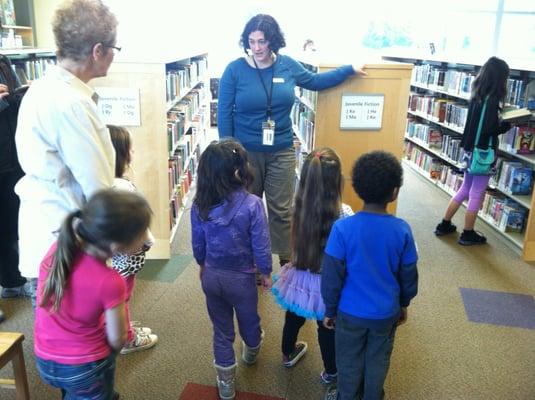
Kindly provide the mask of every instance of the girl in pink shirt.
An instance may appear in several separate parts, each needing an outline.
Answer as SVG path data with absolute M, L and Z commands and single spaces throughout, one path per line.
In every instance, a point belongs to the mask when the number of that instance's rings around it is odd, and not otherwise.
M 121 350 L 127 338 L 127 327 L 125 313 L 125 282 L 118 273 L 106 265 L 106 260 L 118 252 L 128 254 L 140 248 L 147 239 L 147 231 L 151 217 L 150 207 L 144 198 L 134 193 L 109 189 L 98 192 L 89 199 L 82 209 L 69 214 L 62 224 L 57 242 L 52 246 L 41 263 L 38 282 L 36 319 L 34 333 L 34 349 L 37 361 L 37 367 L 42 379 L 50 385 L 61 389 L 63 398 L 74 399 L 95 399 L 110 400 L 118 398 L 118 394 L 113 390 L 116 352 Z

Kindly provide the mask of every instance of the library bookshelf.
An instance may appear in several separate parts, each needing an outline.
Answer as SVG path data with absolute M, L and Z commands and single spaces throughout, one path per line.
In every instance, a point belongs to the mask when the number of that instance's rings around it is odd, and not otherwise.
M 411 79 L 405 136 L 405 163 L 437 188 L 452 196 L 461 184 L 463 175 L 462 150 L 459 145 L 464 129 L 470 95 L 471 85 L 479 68 L 487 60 L 469 59 L 450 60 L 440 57 L 390 54 L 382 57 L 387 60 L 413 63 L 415 67 Z M 534 206 L 532 192 L 535 164 L 535 143 L 529 142 L 527 148 L 522 149 L 518 146 L 523 137 L 535 137 L 534 117 L 513 121 L 513 129 L 501 136 L 498 149 L 497 174 L 491 178 L 484 202 L 477 217 L 498 233 L 517 252 L 527 261 L 535 261 L 535 220 L 531 211 Z M 513 108 L 525 106 L 526 101 L 524 92 L 527 84 L 535 78 L 535 64 L 513 62 L 504 106 Z M 519 188 L 515 180 L 519 176 L 531 176 L 531 183 Z
M 155 244 L 147 256 L 153 259 L 170 259 L 170 245 L 176 233 L 180 221 L 184 214 L 184 208 L 191 196 L 195 173 L 203 142 L 209 123 L 209 82 L 207 70 L 207 51 L 198 51 L 193 53 L 153 59 L 149 62 L 118 58 L 111 66 L 106 77 L 93 80 L 89 83 L 98 90 L 100 88 L 127 88 L 139 90 L 139 102 L 140 122 L 139 126 L 127 126 L 132 135 L 134 152 L 132 173 L 133 181 L 139 190 L 148 200 L 154 213 L 151 229 L 155 237 Z
M 366 64 L 364 68 L 368 75 L 351 77 L 338 86 L 317 92 L 299 91 L 296 96 L 296 104 L 292 113 L 292 119 L 298 144 L 298 165 L 303 156 L 314 148 L 327 146 L 333 148 L 341 158 L 345 182 L 343 194 L 343 201 L 351 206 L 355 212 L 360 210 L 363 204 L 353 191 L 350 180 L 351 170 L 355 161 L 360 155 L 373 150 L 382 150 L 390 152 L 400 159 L 402 158 L 406 115 L 406 106 L 408 98 L 412 64 L 402 63 L 384 62 L 373 64 Z M 341 119 L 342 97 L 347 94 L 384 95 L 381 126 L 377 129 L 341 129 Z M 315 66 L 305 63 L 308 67 L 318 72 L 328 71 L 339 66 L 338 64 L 319 63 Z M 397 203 L 390 203 L 388 212 L 395 213 Z
M 50 49 L 29 48 L 25 49 L 0 49 L 0 54 L 9 58 L 21 85 L 29 84 L 34 80 L 43 76 L 48 66 L 56 63 L 56 59 L 55 52 Z

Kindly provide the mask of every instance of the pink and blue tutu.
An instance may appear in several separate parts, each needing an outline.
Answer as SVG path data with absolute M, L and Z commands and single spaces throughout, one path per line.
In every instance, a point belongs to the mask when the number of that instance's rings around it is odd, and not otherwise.
M 317 273 L 313 273 L 307 270 L 296 269 L 292 264 L 287 264 L 282 267 L 280 274 L 274 276 L 274 282 L 272 289 L 276 302 L 285 310 L 290 311 L 306 319 L 323 320 L 325 312 L 325 306 L 321 294 L 321 275 Z

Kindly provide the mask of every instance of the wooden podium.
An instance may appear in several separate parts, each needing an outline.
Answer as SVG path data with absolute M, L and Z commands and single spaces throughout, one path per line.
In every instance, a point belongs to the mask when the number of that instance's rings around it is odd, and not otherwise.
M 413 65 L 404 63 L 366 64 L 365 70 L 369 75 L 351 77 L 339 86 L 318 92 L 316 112 L 314 148 L 326 146 L 333 148 L 341 157 L 343 169 L 344 181 L 343 201 L 357 211 L 362 209 L 363 201 L 355 194 L 351 184 L 351 170 L 356 159 L 364 153 L 375 150 L 384 150 L 392 153 L 401 161 L 403 150 L 403 139 L 406 127 L 406 118 L 411 76 Z M 323 72 L 339 66 L 337 65 L 320 65 L 318 71 Z M 396 203 L 389 203 L 388 211 L 395 215 Z M 376 117 L 382 113 L 380 120 Z

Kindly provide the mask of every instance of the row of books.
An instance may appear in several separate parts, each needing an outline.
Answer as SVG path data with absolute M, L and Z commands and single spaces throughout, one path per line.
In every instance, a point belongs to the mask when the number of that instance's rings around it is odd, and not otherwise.
M 509 160 L 499 156 L 496 163 L 496 174 L 492 176 L 490 184 L 497 187 L 499 190 L 508 194 L 517 195 L 527 195 L 532 192 L 533 176 L 533 169 L 523 164 L 522 162 Z
M 182 177 L 179 182 L 174 188 L 174 192 L 171 197 L 169 211 L 169 224 L 170 230 L 177 224 L 181 209 L 186 206 L 186 197 L 189 191 L 191 184 L 193 180 L 193 174 L 189 169 Z
M 531 127 L 527 125 L 523 125 L 521 126 L 514 126 L 508 131 L 505 134 L 498 136 L 499 140 L 499 147 L 500 149 L 510 153 L 521 154 L 530 154 L 535 153 L 535 127 Z
M 293 126 L 297 128 L 299 136 L 305 141 L 304 145 L 308 151 L 311 151 L 313 146 L 314 132 L 314 121 L 315 117 L 314 112 L 300 102 L 296 101 L 293 106 L 291 113 L 291 118 Z
M 412 74 L 412 82 L 417 84 L 426 86 L 432 89 L 443 91 L 456 96 L 467 98 L 470 96 L 472 84 L 475 78 L 475 73 L 459 70 L 449 70 L 429 65 L 418 65 L 414 67 Z
M 189 91 L 192 86 L 205 76 L 207 68 L 207 58 L 205 57 L 191 58 L 188 63 L 179 62 L 166 65 L 166 99 L 169 101 L 182 96 Z
M 491 178 L 489 184 L 491 186 L 497 187 L 501 192 L 512 195 L 527 195 L 532 193 L 533 181 L 533 171 L 531 167 L 526 165 L 519 161 L 512 160 L 499 156 L 495 165 L 495 173 Z M 443 160 L 433 155 L 428 154 L 421 148 L 411 142 L 407 142 L 405 149 L 405 153 L 408 159 L 429 173 L 429 178 L 436 179 L 440 176 L 441 181 L 445 180 L 447 176 L 443 176 L 445 168 L 451 171 L 451 168 L 445 164 Z M 444 135 L 442 144 L 441 153 L 451 160 L 458 163 L 461 159 L 463 155 L 463 150 L 459 148 L 459 139 L 453 137 L 448 135 Z M 453 170 L 458 171 L 458 167 Z M 462 176 L 462 171 L 458 174 Z
M 417 121 L 412 118 L 408 118 L 407 123 L 407 136 L 422 142 L 422 144 L 431 149 L 437 150 L 446 158 L 455 163 L 459 163 L 462 159 L 464 153 L 460 145 L 461 140 L 459 136 L 445 133 L 440 129 L 427 124 L 418 123 Z
M 475 72 L 449 69 L 428 65 L 416 65 L 413 70 L 412 75 L 412 81 L 416 84 L 425 86 L 432 90 L 439 90 L 457 96 L 465 98 L 469 98 L 471 93 L 472 85 L 476 76 Z M 516 106 L 524 107 L 525 82 L 523 80 L 510 78 L 507 82 L 507 86 L 505 99 L 505 103 Z
M 295 153 L 296 165 L 296 169 L 298 177 L 299 178 L 303 164 L 305 160 L 309 153 L 309 151 L 301 141 L 297 139 L 294 139 L 293 144 L 294 149 Z
M 42 77 L 48 68 L 49 67 L 56 64 L 55 58 L 48 58 L 44 57 L 33 60 L 29 60 L 23 61 L 20 60 L 12 61 L 12 68 L 18 78 L 21 85 L 27 85 L 29 82 Z
M 523 232 L 527 221 L 528 211 L 518 203 L 496 190 L 490 189 L 486 191 L 484 201 L 479 212 L 484 219 L 495 226 L 500 230 L 504 232 Z M 442 164 L 440 160 L 432 157 L 416 147 L 413 147 L 412 151 L 408 155 L 408 159 L 431 178 L 437 181 L 437 184 L 452 195 L 460 188 L 463 182 L 463 174 L 459 171 Z
M 443 138 L 443 134 L 440 129 L 430 125 L 417 122 L 417 120 L 413 118 L 407 118 L 406 133 L 408 137 L 417 139 L 422 142 L 426 144 L 429 148 L 441 150 L 442 146 Z
M 415 165 L 424 171 L 427 171 L 428 177 L 434 180 L 438 179 L 441 175 L 444 164 L 439 158 L 433 157 L 411 142 L 407 142 L 405 145 L 405 155 L 408 160 Z
M 210 103 L 210 126 L 212 127 L 216 127 L 217 125 L 218 113 L 217 115 L 218 109 L 218 101 L 216 100 L 211 100 Z
M 306 89 L 299 87 L 295 87 L 296 97 L 297 97 L 306 103 L 306 105 L 310 106 L 310 108 L 314 109 L 317 99 L 317 91 L 314 91 Z
M 434 96 L 430 96 L 411 93 L 409 99 L 409 110 L 415 112 L 424 113 L 426 117 L 432 121 L 446 124 L 454 127 L 457 129 L 464 129 L 468 112 L 466 105 L 444 99 Z
M 525 89 L 525 85 L 522 80 L 514 79 L 508 79 L 504 101 L 507 104 L 516 106 L 520 106 L 524 107 L 523 102 L 524 93 Z
M 179 147 L 174 156 L 169 159 L 169 167 L 168 172 L 170 192 L 170 229 L 176 224 L 180 210 L 184 205 L 184 199 L 188 192 L 193 181 L 201 152 L 198 144 L 191 154 L 191 147 L 184 145 Z
M 189 128 L 197 115 L 198 116 L 205 92 L 202 87 L 198 89 L 194 89 L 168 111 L 167 116 L 168 151 L 171 151 L 187 132 Z
M 216 100 L 218 99 L 219 89 L 219 84 L 220 78 L 210 78 L 210 88 L 211 98 L 212 100 Z
M 485 196 L 479 213 L 485 220 L 504 232 L 523 232 L 527 221 L 528 214 L 528 210 L 515 201 L 507 197 L 502 193 L 496 190 L 489 189 L 485 192 Z M 438 185 L 442 187 L 451 194 L 457 192 L 463 181 L 463 174 L 458 171 L 444 166 Z
M 498 229 L 504 232 L 513 232 L 522 233 L 526 225 L 528 214 L 528 210 L 523 207 L 513 200 L 496 191 L 487 191 L 480 211 L 487 221 L 494 224 Z

